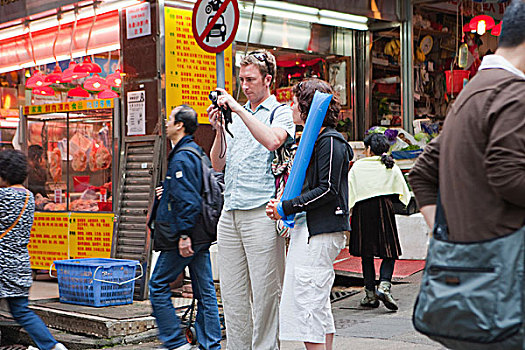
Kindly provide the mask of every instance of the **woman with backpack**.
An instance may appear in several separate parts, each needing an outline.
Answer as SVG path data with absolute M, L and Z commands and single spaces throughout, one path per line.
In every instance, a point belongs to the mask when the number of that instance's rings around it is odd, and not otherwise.
M 347 241 L 344 232 L 349 230 L 348 188 L 347 177 L 349 163 L 353 156 L 352 150 L 342 136 L 335 128 L 340 109 L 340 103 L 330 83 L 317 79 L 311 79 L 300 83 L 293 88 L 293 119 L 295 124 L 304 126 L 315 92 L 318 91 L 334 95 L 329 106 L 308 167 L 303 192 L 300 196 L 282 202 L 282 210 L 278 199 L 272 199 L 266 209 L 267 215 L 274 220 L 296 213 L 306 213 L 295 216 L 295 228 L 289 233 L 291 238 L 286 261 L 285 275 L 280 305 L 280 340 L 304 342 L 307 349 L 332 349 L 335 328 L 330 303 L 330 293 L 335 276 L 333 262 Z
M 349 251 L 352 256 L 361 256 L 363 274 L 365 285 L 365 296 L 361 302 L 361 306 L 377 308 L 380 299 L 389 310 L 397 310 L 398 306 L 391 293 L 391 283 L 395 262 L 401 252 L 392 201 L 396 197 L 407 206 L 410 199 L 410 192 L 400 169 L 388 153 L 390 146 L 385 135 L 378 133 L 373 133 L 365 137 L 364 141 L 366 157 L 356 161 L 349 172 L 349 205 L 352 210 L 350 243 Z M 374 257 L 383 258 L 380 270 L 380 283 L 376 295 L 375 284 L 375 276 Z

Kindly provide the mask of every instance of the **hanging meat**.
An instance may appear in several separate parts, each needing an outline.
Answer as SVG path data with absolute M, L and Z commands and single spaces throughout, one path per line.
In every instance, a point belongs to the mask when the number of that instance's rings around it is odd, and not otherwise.
M 50 153 L 49 151 L 49 169 L 51 177 L 55 183 L 61 181 L 62 177 L 62 173 L 61 154 L 60 150 L 58 148 L 54 148 Z
M 93 142 L 92 145 L 89 157 L 89 167 L 91 171 L 96 171 L 106 169 L 111 165 L 111 155 L 107 148 L 104 145 Z
M 87 165 L 87 156 L 85 152 L 83 150 L 79 149 L 73 155 L 72 165 L 72 169 L 75 171 L 83 171 L 86 169 Z

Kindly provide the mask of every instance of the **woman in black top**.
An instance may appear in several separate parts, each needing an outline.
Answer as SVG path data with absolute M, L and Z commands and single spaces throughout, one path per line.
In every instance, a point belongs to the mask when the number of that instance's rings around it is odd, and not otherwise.
M 305 124 L 315 91 L 334 94 L 329 106 L 310 161 L 302 194 L 295 198 L 283 201 L 282 206 L 285 215 L 300 213 L 295 219 L 295 227 L 290 233 L 290 244 L 287 257 L 285 275 L 280 306 L 280 340 L 303 341 L 307 349 L 332 349 L 333 338 L 335 331 L 329 296 L 335 276 L 333 262 L 345 245 L 346 239 L 344 232 L 349 230 L 348 190 L 348 172 L 349 162 L 353 156 L 351 149 L 340 133 L 334 129 L 340 109 L 340 103 L 332 87 L 326 81 L 311 79 L 294 86 L 293 111 L 294 123 L 300 125 Z M 267 207 L 267 215 L 273 219 L 281 218 L 276 208 L 278 200 L 271 200 Z

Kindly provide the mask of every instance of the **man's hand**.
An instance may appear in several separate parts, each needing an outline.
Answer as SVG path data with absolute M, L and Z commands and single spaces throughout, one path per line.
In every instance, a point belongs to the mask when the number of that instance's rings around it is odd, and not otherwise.
M 191 238 L 188 237 L 185 239 L 180 238 L 179 241 L 179 252 L 182 257 L 191 257 L 194 253 L 191 246 L 192 246 Z
M 282 218 L 281 217 L 279 213 L 277 211 L 277 205 L 279 202 L 279 200 L 277 199 L 270 199 L 270 200 L 266 207 L 266 212 L 267 216 L 273 220 L 277 220 Z
M 163 187 L 161 186 L 157 187 L 156 186 L 155 192 L 158 199 L 160 200 L 162 196 L 163 192 Z
M 211 125 L 214 130 L 220 130 L 221 127 L 224 131 L 224 121 L 222 117 L 221 116 L 221 111 L 212 104 L 207 108 L 208 117 Z
M 221 88 L 216 88 L 216 90 L 221 92 L 217 99 L 217 102 L 219 106 L 223 106 L 228 107 L 236 114 L 240 114 L 244 109 L 227 91 Z

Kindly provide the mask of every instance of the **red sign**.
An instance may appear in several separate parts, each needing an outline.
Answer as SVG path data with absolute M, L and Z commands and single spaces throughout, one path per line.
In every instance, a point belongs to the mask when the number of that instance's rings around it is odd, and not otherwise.
M 237 0 L 198 0 L 194 6 L 192 20 L 192 29 L 195 40 L 202 49 L 208 52 L 215 53 L 224 51 L 233 41 L 238 27 L 240 17 Z

